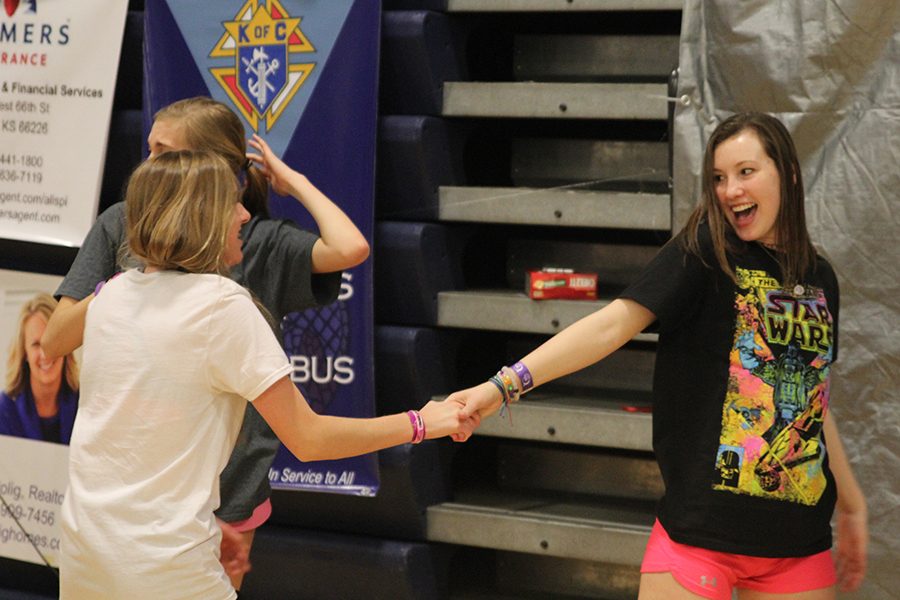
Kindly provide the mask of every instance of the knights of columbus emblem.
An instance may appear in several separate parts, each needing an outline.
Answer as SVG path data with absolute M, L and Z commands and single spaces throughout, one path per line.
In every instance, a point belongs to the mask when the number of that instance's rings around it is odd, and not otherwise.
M 315 49 L 300 29 L 301 18 L 292 18 L 277 0 L 247 0 L 233 20 L 223 22 L 225 32 L 210 54 L 210 58 L 234 58 L 234 66 L 210 68 L 210 72 L 254 130 L 258 133 L 261 118 L 266 118 L 266 132 L 271 129 L 314 68 L 315 63 L 289 62 L 293 54 L 315 52 Z

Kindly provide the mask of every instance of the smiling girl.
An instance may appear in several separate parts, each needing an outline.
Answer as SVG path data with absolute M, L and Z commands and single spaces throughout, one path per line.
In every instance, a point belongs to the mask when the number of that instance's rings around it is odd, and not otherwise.
M 829 404 L 831 366 L 838 356 L 839 289 L 832 266 L 813 249 L 806 227 L 801 170 L 791 135 L 777 119 L 761 113 L 740 113 L 719 124 L 707 143 L 702 176 L 702 198 L 682 231 L 666 245 L 621 296 L 602 309 L 567 328 L 487 382 L 448 397 L 466 404 L 465 413 L 491 414 L 526 391 L 601 360 L 655 321 L 660 335 L 654 375 L 653 446 L 665 485 L 641 569 L 640 600 L 701 599 L 730 600 L 735 589 L 740 600 L 784 599 L 833 600 L 837 581 L 845 591 L 859 587 L 866 569 L 866 501 L 850 469 Z M 831 517 L 837 507 L 837 571 L 831 554 Z

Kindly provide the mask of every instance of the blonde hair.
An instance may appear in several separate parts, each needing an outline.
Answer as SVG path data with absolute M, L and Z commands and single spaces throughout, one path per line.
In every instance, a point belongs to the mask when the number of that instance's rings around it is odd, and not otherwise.
M 29 370 L 25 345 L 25 322 L 33 316 L 40 315 L 48 322 L 58 303 L 50 294 L 40 293 L 24 303 L 19 315 L 17 333 L 10 344 L 7 366 L 6 383 L 6 394 L 12 398 L 20 394 L 25 388 L 29 375 Z M 73 354 L 64 356 L 64 381 L 70 390 L 77 391 L 79 386 L 79 372 L 77 362 Z
M 167 152 L 142 163 L 129 178 L 126 194 L 126 224 L 128 248 L 132 256 L 145 265 L 167 270 L 180 270 L 193 273 L 215 273 L 227 275 L 229 267 L 224 260 L 229 227 L 234 216 L 235 206 L 239 200 L 237 179 L 232 169 L 223 158 L 211 152 L 186 150 Z
M 224 158 L 236 173 L 243 169 L 247 176 L 247 186 L 242 197 L 243 204 L 251 215 L 256 216 L 268 217 L 268 184 L 266 179 L 258 169 L 252 167 L 246 156 L 246 143 L 244 126 L 238 116 L 224 104 L 208 97 L 199 96 L 180 100 L 166 106 L 155 113 L 154 121 L 162 121 L 176 126 L 182 134 L 187 148 L 212 152 Z

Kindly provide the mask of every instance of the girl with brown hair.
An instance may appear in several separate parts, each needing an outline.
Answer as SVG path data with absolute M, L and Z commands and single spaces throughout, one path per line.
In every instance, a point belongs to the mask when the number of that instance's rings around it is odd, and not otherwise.
M 448 397 L 466 404 L 465 413 L 489 415 L 531 389 L 599 361 L 656 321 L 659 335 L 653 386 L 653 447 L 665 485 L 641 570 L 641 600 L 702 598 L 730 600 L 734 589 L 742 600 L 776 598 L 833 600 L 837 581 L 845 591 L 859 587 L 866 569 L 866 501 L 853 475 L 829 405 L 831 366 L 838 356 L 839 289 L 832 266 L 814 250 L 806 228 L 802 179 L 797 153 L 787 129 L 774 117 L 759 113 L 739 113 L 720 123 L 707 143 L 702 176 L 703 196 L 684 229 L 671 240 L 623 293 L 604 308 L 566 328 L 511 367 L 504 367 L 489 381 Z M 837 571 L 832 556 L 831 517 L 837 508 Z

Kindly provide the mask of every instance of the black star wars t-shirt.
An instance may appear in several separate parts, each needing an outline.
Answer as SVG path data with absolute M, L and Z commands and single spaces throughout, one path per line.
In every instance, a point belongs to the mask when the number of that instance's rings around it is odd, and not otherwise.
M 654 380 L 653 443 L 666 488 L 657 513 L 661 523 L 675 542 L 726 552 L 767 557 L 805 556 L 831 547 L 830 520 L 836 499 L 835 481 L 830 473 L 822 428 L 829 400 L 829 370 L 837 355 L 838 285 L 832 268 L 822 257 L 800 283 L 785 290 L 774 254 L 760 245 L 729 238 L 739 249 L 728 257 L 739 283 L 724 274 L 714 259 L 708 229 L 700 231 L 703 260 L 684 251 L 678 238 L 668 243 L 622 296 L 642 304 L 657 316 L 659 339 Z

